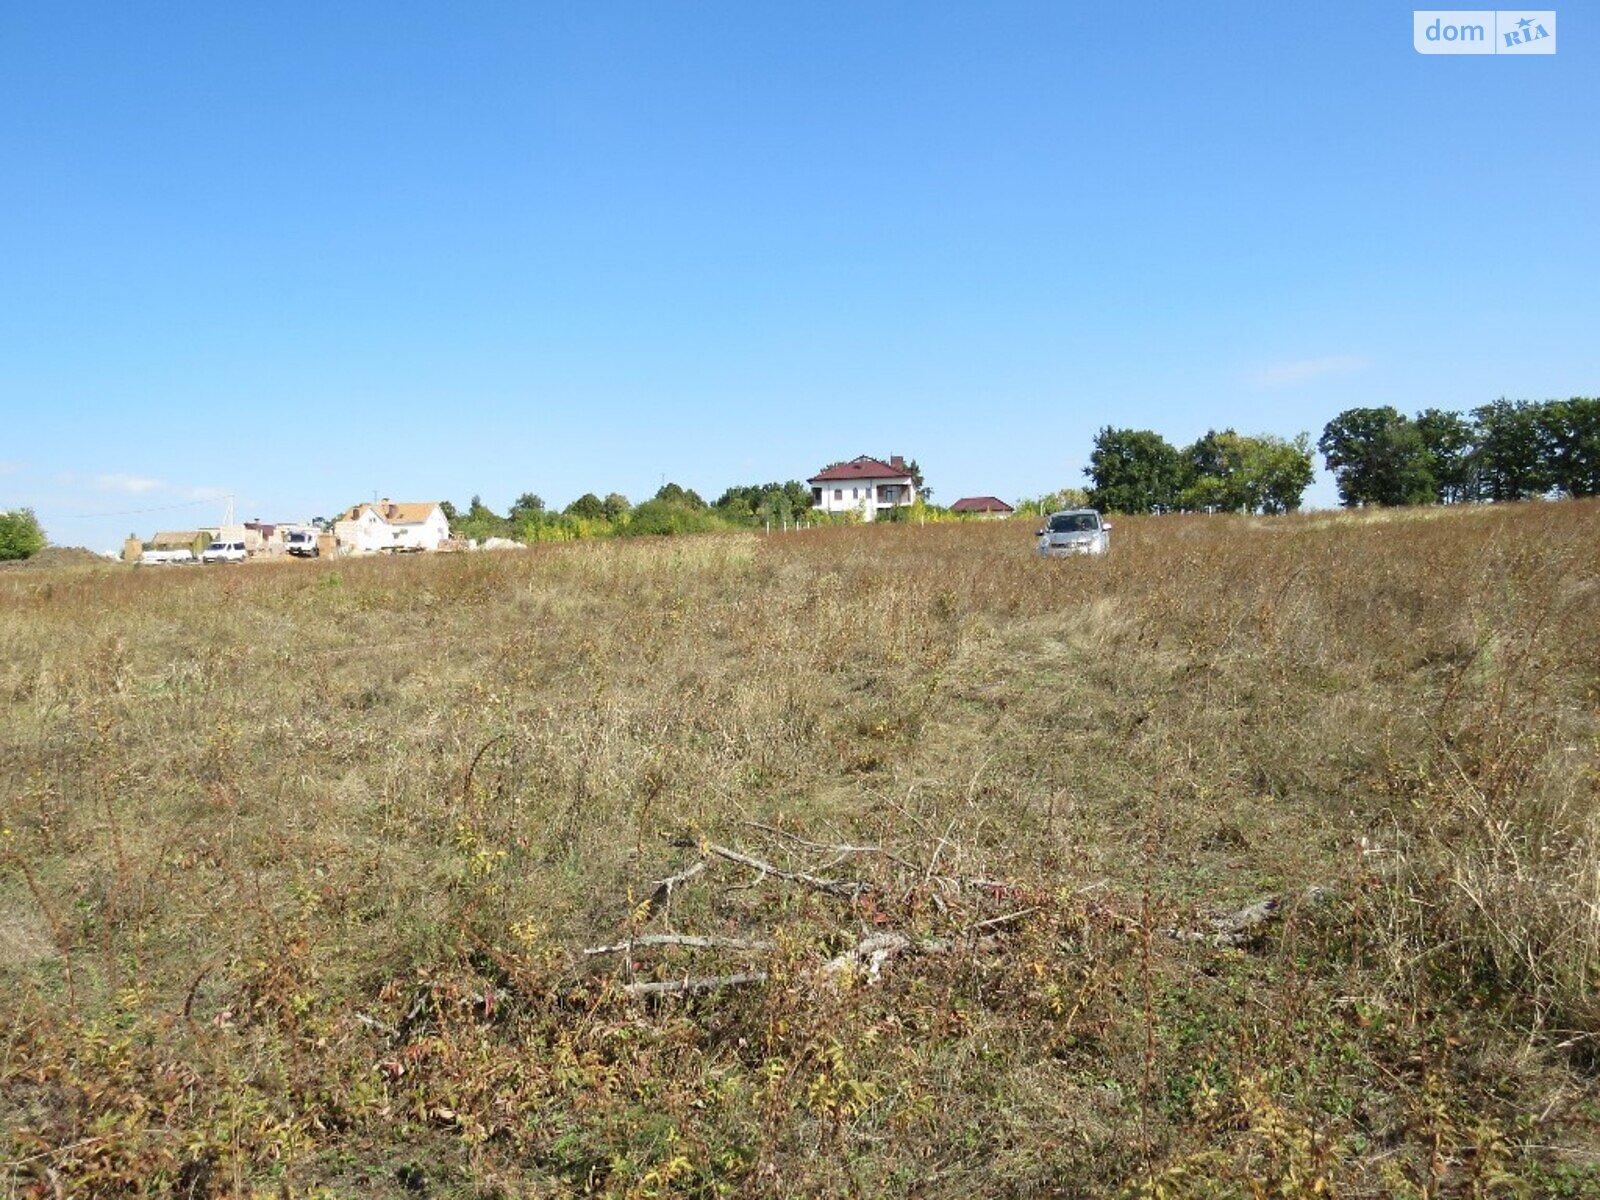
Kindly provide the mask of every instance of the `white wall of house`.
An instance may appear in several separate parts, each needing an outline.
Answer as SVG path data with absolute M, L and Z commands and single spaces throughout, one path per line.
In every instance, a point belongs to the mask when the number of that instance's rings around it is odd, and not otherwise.
M 448 522 L 441 509 L 436 504 L 422 522 L 387 522 L 371 507 L 363 506 L 355 519 L 335 521 L 334 532 L 340 554 L 363 554 L 394 550 L 437 550 L 449 537 Z
M 450 536 L 448 522 L 441 509 L 435 506 L 424 521 L 418 524 L 398 524 L 391 527 L 394 535 L 394 545 L 410 549 L 437 550 Z
M 913 498 L 913 481 L 908 475 L 897 477 L 872 478 L 844 481 L 824 481 L 812 484 L 814 491 L 813 509 L 833 513 L 859 512 L 864 520 L 874 520 L 878 512 L 897 506 L 909 505 Z M 821 500 L 815 500 L 815 491 L 819 487 L 821 491 Z

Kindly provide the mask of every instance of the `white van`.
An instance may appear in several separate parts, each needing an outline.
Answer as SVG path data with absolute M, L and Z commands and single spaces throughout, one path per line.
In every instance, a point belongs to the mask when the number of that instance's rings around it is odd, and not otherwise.
M 248 558 L 244 541 L 213 541 L 202 552 L 200 562 L 205 563 L 230 562 L 242 563 Z

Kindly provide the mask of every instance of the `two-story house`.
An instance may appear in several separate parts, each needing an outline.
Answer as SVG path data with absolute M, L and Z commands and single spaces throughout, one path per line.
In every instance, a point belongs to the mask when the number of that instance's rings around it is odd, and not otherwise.
M 864 520 L 872 520 L 885 510 L 911 505 L 915 497 L 914 481 L 902 456 L 892 455 L 887 463 L 867 456 L 860 456 L 847 462 L 833 464 L 808 480 L 812 490 L 813 508 L 831 513 L 859 512 Z
M 450 537 L 448 521 L 440 505 L 432 502 L 396 503 L 386 499 L 374 504 L 360 504 L 347 511 L 333 526 L 339 554 L 438 550 Z

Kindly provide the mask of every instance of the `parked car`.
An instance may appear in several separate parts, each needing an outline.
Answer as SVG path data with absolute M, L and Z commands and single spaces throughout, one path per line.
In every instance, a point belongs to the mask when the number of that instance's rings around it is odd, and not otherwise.
M 1109 548 L 1109 537 L 1112 526 L 1103 520 L 1099 512 L 1091 509 L 1061 511 L 1050 514 L 1045 527 L 1038 530 L 1038 553 L 1042 556 L 1059 557 L 1086 554 L 1105 554 Z
M 291 531 L 286 534 L 284 540 L 287 553 L 293 556 L 310 558 L 319 557 L 319 547 L 316 533 L 308 531 Z
M 206 547 L 201 556 L 201 563 L 234 562 L 243 562 L 248 558 L 244 541 L 213 541 Z
M 153 550 L 143 550 L 138 560 L 138 565 L 174 565 L 193 564 L 198 561 L 190 549 Z

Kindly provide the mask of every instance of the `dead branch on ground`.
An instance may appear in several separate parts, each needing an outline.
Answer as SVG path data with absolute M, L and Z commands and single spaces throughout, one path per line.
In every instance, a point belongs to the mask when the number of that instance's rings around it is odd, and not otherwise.
M 1170 937 L 1182 941 L 1197 942 L 1217 947 L 1239 947 L 1249 944 L 1261 935 L 1267 927 L 1282 916 L 1287 902 L 1295 898 L 1287 896 L 1268 896 L 1234 911 L 1210 918 L 1211 932 L 1170 928 L 1163 931 Z M 1328 889 L 1314 885 L 1303 890 L 1298 898 L 1303 904 L 1320 904 L 1332 896 Z
M 701 977 L 687 977 L 682 979 L 628 984 L 620 989 L 623 994 L 635 999 L 659 996 L 680 996 L 764 982 L 768 977 L 768 972 L 757 972 Z

